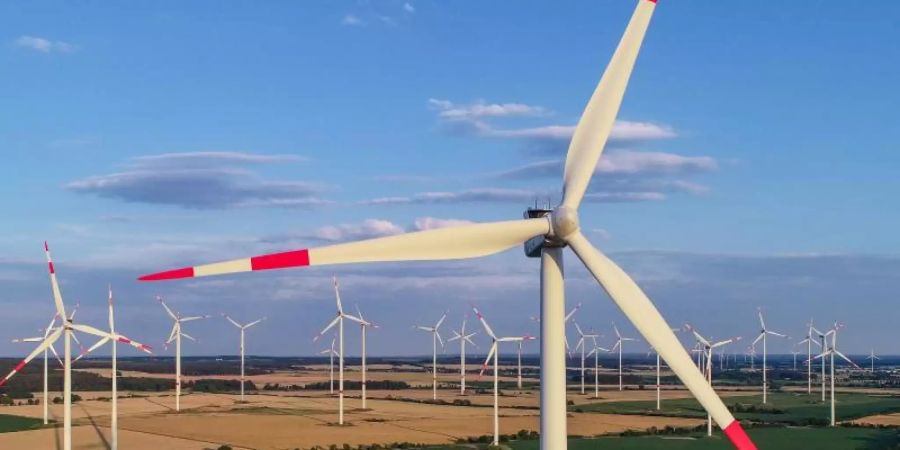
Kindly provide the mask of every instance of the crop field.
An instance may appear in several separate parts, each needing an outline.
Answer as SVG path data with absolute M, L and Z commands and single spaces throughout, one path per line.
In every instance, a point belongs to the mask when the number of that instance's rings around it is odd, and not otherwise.
M 900 444 L 900 429 L 854 428 L 842 427 L 830 428 L 771 427 L 773 428 L 754 428 L 747 431 L 760 449 L 785 449 L 848 450 L 846 449 L 872 450 L 893 449 Z M 582 438 L 569 440 L 568 450 L 594 450 L 601 449 L 632 450 L 652 450 L 656 449 L 673 450 L 724 450 L 733 448 L 721 433 L 715 433 L 711 438 L 702 433 L 690 433 L 690 434 L 646 436 Z M 506 443 L 512 450 L 539 450 L 538 440 L 523 440 Z M 471 445 L 459 446 L 432 447 L 428 450 L 473 450 Z
M 43 423 L 42 420 L 26 417 L 3 414 L 0 414 L 0 433 L 4 433 L 22 431 L 35 429 L 41 427 Z
M 769 393 L 767 404 L 763 405 L 760 395 L 726 397 L 725 402 L 738 419 L 766 423 L 801 425 L 826 423 L 831 416 L 828 402 L 822 403 L 818 394 L 782 393 Z M 691 398 L 663 400 L 661 410 L 657 411 L 655 401 L 637 401 L 609 402 L 577 405 L 569 409 L 578 412 L 593 412 L 615 414 L 661 415 L 681 417 L 705 417 L 706 413 L 697 401 Z M 850 420 L 868 416 L 900 412 L 900 396 L 892 395 L 875 395 L 838 393 L 836 407 L 838 420 Z

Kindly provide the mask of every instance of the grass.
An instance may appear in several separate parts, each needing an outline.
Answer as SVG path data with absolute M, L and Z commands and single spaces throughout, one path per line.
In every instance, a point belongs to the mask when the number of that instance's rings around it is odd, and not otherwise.
M 40 428 L 43 424 L 43 420 L 33 418 L 10 415 L 0 414 L 0 433 L 23 431 Z
M 725 403 L 738 419 L 759 422 L 799 425 L 816 424 L 825 424 L 830 418 L 829 402 L 822 403 L 817 395 L 775 392 L 770 394 L 766 405 L 762 405 L 760 395 L 729 397 L 723 397 Z M 625 414 L 657 415 L 704 418 L 707 414 L 694 398 L 687 399 L 664 400 L 660 411 L 655 410 L 655 401 L 641 401 L 598 403 L 569 407 L 574 411 Z M 860 394 L 838 394 L 836 406 L 837 420 L 849 420 L 871 415 L 900 412 L 900 396 L 875 396 Z
M 852 449 L 867 450 L 894 449 L 900 444 L 900 429 L 853 428 L 847 427 L 825 428 L 765 427 L 749 429 L 748 433 L 759 448 L 768 450 L 789 449 L 846 450 Z M 568 450 L 590 450 L 614 448 L 618 450 L 707 450 L 732 449 L 733 447 L 721 433 L 716 433 L 709 439 L 703 432 L 678 435 L 625 437 L 605 437 L 569 439 Z M 539 441 L 535 440 L 513 441 L 505 444 L 514 450 L 539 450 Z M 479 443 L 478 447 L 466 446 L 427 447 L 432 450 L 483 449 L 487 447 Z

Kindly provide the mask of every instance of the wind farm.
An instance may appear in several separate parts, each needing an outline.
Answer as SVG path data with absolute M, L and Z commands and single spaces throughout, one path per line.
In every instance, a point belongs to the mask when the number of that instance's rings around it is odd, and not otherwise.
M 654 0 L 566 5 L 433 3 L 403 0 L 396 2 L 240 5 L 143 5 L 127 14 L 109 4 L 39 13 L 26 4 L 3 8 L 12 38 L 0 50 L 0 87 L 11 121 L 0 121 L 0 141 L 7 149 L 0 258 L 0 377 L 0 449 L 369 450 L 795 449 L 887 449 L 900 447 L 900 357 L 896 352 L 895 280 L 900 279 L 900 248 L 893 237 L 900 213 L 889 207 L 898 191 L 893 120 L 900 64 L 888 55 L 900 34 L 890 16 L 900 5 L 781 5 L 724 3 L 684 4 Z

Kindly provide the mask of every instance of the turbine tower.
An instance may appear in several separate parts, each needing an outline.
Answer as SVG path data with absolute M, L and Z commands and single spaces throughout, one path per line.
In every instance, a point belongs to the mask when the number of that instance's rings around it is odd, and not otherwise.
M 813 357 L 812 350 L 813 343 L 821 348 L 823 344 L 815 340 L 812 333 L 817 332 L 813 325 L 813 321 L 812 317 L 807 325 L 807 331 L 804 339 L 798 342 L 798 345 L 805 343 L 807 344 L 807 357 L 808 365 L 807 363 L 808 381 L 808 394 L 811 394 L 811 383 L 812 361 Z
M 334 394 L 334 358 L 337 354 L 335 347 L 336 337 L 332 339 L 330 348 L 322 350 L 319 354 L 329 354 L 329 366 L 330 394 Z
M 240 324 L 224 313 L 221 313 L 223 317 L 240 330 L 240 377 L 241 382 L 240 393 L 241 402 L 245 402 L 245 333 L 247 329 L 267 319 L 264 317 L 249 323 L 242 325 Z
M 473 310 L 483 326 L 486 333 L 492 339 L 492 343 L 489 352 L 480 372 L 479 376 L 483 375 L 484 372 L 493 357 L 494 380 L 493 427 L 493 438 L 492 445 L 495 446 L 499 445 L 499 402 L 498 398 L 499 386 L 499 369 L 498 364 L 499 350 L 498 345 L 502 342 L 515 342 L 519 343 L 526 340 L 532 340 L 535 338 L 530 336 L 506 337 L 497 337 L 482 314 L 473 305 Z
M 111 343 L 111 434 L 110 450 L 117 450 L 118 446 L 118 437 L 117 380 L 118 376 L 117 365 L 117 345 L 119 342 L 130 345 L 148 354 L 152 354 L 150 347 L 139 343 L 127 337 L 116 332 L 114 322 L 113 294 L 110 285 L 108 288 L 108 317 L 110 332 L 99 340 L 91 347 L 76 358 L 75 362 L 108 342 Z
M 767 335 L 771 335 L 784 338 L 788 338 L 788 336 L 767 329 L 764 320 L 761 308 L 758 308 L 758 316 L 761 328 L 758 336 L 753 342 L 754 347 L 762 339 L 763 350 L 762 371 L 763 382 L 762 380 L 762 402 L 764 405 L 767 401 L 767 353 L 767 341 L 766 339 Z
M 583 396 L 585 393 L 585 364 L 587 339 L 595 339 L 600 336 L 597 334 L 585 334 L 576 321 L 574 325 L 579 336 L 579 341 L 577 342 L 575 350 L 581 349 L 581 361 L 580 374 L 581 382 L 580 391 Z
M 452 330 L 453 336 L 447 342 L 460 341 L 460 374 L 461 378 L 460 389 L 460 395 L 465 395 L 466 383 L 466 355 L 465 350 L 467 342 L 477 348 L 478 346 L 470 339 L 478 333 L 474 332 L 466 335 L 466 324 L 468 316 L 466 313 L 463 320 L 459 331 Z
M 830 360 L 830 427 L 836 426 L 835 405 L 835 363 L 834 356 L 837 355 L 844 359 L 854 367 L 858 369 L 861 368 L 842 353 L 836 349 L 836 341 L 837 331 L 843 326 L 835 322 L 831 330 L 826 333 L 825 340 L 830 336 L 831 340 L 831 346 L 814 358 L 824 360 L 827 356 Z
M 364 318 L 357 303 L 356 308 L 358 315 L 359 323 L 361 330 L 361 343 L 362 347 L 361 362 L 361 405 L 363 409 L 367 409 L 366 402 L 367 397 L 366 393 L 367 375 L 366 350 L 367 328 L 371 327 L 375 328 L 379 328 L 378 326 L 364 319 Z
M 612 349 L 614 352 L 618 347 L 618 366 L 619 390 L 622 391 L 623 389 L 623 376 L 622 372 L 623 366 L 622 362 L 623 346 L 624 341 L 635 341 L 636 339 L 622 336 L 616 326 L 613 322 L 613 327 L 617 338 L 616 342 Z M 667 327 L 667 330 L 671 333 L 671 329 Z
M 703 336 L 693 327 L 689 324 L 685 324 L 685 329 L 693 334 L 697 341 L 703 345 L 703 350 L 705 355 L 705 371 L 709 385 L 712 386 L 712 378 L 713 360 L 712 356 L 715 349 L 740 340 L 739 336 L 716 342 L 711 342 L 711 340 Z M 712 436 L 712 418 L 708 414 L 707 426 L 708 436 Z
M 71 352 L 71 340 L 75 339 L 74 330 L 104 338 L 108 334 L 96 328 L 81 324 L 74 323 L 74 309 L 71 316 L 66 315 L 64 304 L 56 275 L 55 267 L 50 254 L 48 244 L 45 240 L 44 249 L 48 264 L 48 270 L 57 316 L 63 318 L 61 325 L 51 331 L 43 341 L 24 359 L 15 366 L 0 382 L 0 386 L 4 386 L 15 374 L 19 372 L 34 358 L 53 344 L 58 338 L 63 337 L 64 345 L 64 371 L 63 394 L 64 409 L 63 430 L 63 450 L 72 450 L 72 437 L 71 433 L 72 417 L 71 407 L 72 403 L 71 369 L 72 365 Z
M 432 368 L 433 390 L 433 400 L 437 400 L 437 366 L 436 362 L 437 348 L 437 344 L 440 343 L 442 350 L 444 347 L 444 343 L 439 331 L 440 326 L 446 318 L 447 312 L 445 312 L 433 327 L 419 326 L 414 326 L 416 329 L 428 332 L 432 334 L 433 348 L 433 363 Z
M 163 300 L 160 296 L 156 296 L 159 302 L 173 321 L 173 327 L 168 338 L 165 342 L 166 346 L 174 341 L 176 346 L 176 412 L 180 412 L 181 380 L 181 338 L 184 337 L 196 342 L 196 339 L 182 331 L 182 323 L 209 318 L 212 317 L 208 315 L 183 317 L 178 313 L 174 312 Z
M 875 362 L 876 360 L 880 360 L 880 358 L 875 355 L 874 350 L 873 348 L 870 352 L 870 355 L 866 357 L 866 359 L 871 360 L 871 367 L 870 372 L 874 374 L 874 368 Z
M 593 347 L 591 351 L 587 355 L 589 358 L 592 354 L 594 357 L 594 370 L 595 398 L 599 398 L 599 351 L 610 352 L 610 350 L 606 348 L 599 346 L 597 342 L 597 336 L 592 334 L 591 338 L 593 343 Z
M 343 426 L 344 422 L 344 324 L 344 318 L 361 324 L 365 322 L 361 319 L 344 312 L 339 292 L 339 284 L 335 275 L 333 281 L 337 311 L 335 318 L 312 340 L 315 342 L 336 325 L 338 326 L 338 356 L 339 374 L 338 389 L 339 405 L 338 424 Z
M 528 209 L 523 219 L 500 222 L 476 224 L 422 231 L 366 240 L 257 256 L 210 264 L 191 266 L 140 276 L 140 280 L 153 281 L 285 268 L 371 262 L 452 260 L 488 256 L 525 244 L 526 255 L 541 258 L 541 393 L 540 448 L 562 450 L 567 448 L 566 410 L 565 301 L 562 251 L 569 246 L 610 297 L 650 344 L 659 351 L 663 359 L 722 428 L 735 447 L 745 450 L 756 448 L 753 443 L 685 351 L 658 310 L 631 277 L 590 243 L 580 230 L 579 209 L 616 119 L 633 68 L 658 0 L 637 0 L 634 12 L 606 69 L 575 128 L 564 165 L 562 203 L 551 209 Z

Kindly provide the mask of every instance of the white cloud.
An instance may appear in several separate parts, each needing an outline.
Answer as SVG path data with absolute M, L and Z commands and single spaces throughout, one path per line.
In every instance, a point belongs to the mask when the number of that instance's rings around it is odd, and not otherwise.
M 341 24 L 348 26 L 365 26 L 366 23 L 363 20 L 356 16 L 351 14 L 349 14 L 342 17 Z
M 437 110 L 439 117 L 448 120 L 472 120 L 487 117 L 537 116 L 546 114 L 546 110 L 540 106 L 536 106 L 519 103 L 487 103 L 481 100 L 471 104 L 465 105 L 457 105 L 447 100 L 430 98 L 427 102 L 431 108 Z
M 413 5 L 411 3 L 407 2 L 403 5 L 404 12 L 405 11 L 410 14 L 415 13 L 415 9 Z
M 426 217 L 417 218 L 414 223 L 410 231 L 420 231 L 443 228 L 472 224 L 473 222 L 467 220 L 457 219 L 443 219 L 432 217 Z
M 367 219 L 359 224 L 343 224 L 319 227 L 312 236 L 320 240 L 336 242 L 337 241 L 349 241 L 381 237 L 399 234 L 404 232 L 403 228 L 387 220 L 379 219 Z
M 14 42 L 16 46 L 44 53 L 51 53 L 55 52 L 64 53 L 72 53 L 76 48 L 73 44 L 61 41 L 52 41 L 48 39 L 32 36 L 24 35 L 17 38 Z

